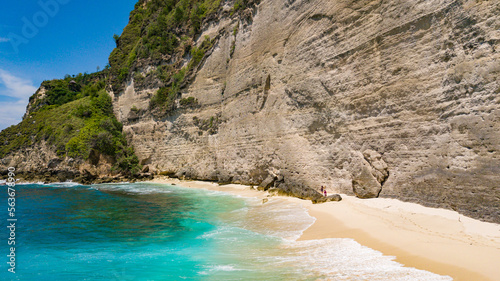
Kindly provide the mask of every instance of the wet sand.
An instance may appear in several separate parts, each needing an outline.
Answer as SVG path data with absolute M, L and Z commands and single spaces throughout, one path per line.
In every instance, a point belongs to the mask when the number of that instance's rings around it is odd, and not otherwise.
M 410 267 L 450 276 L 455 280 L 500 280 L 500 225 L 478 221 L 448 210 L 424 207 L 420 205 L 392 199 L 359 199 L 352 196 L 342 195 L 343 200 L 339 202 L 332 202 L 321 204 L 313 204 L 309 201 L 291 197 L 276 196 L 282 199 L 300 204 L 307 209 L 310 215 L 316 218 L 316 222 L 303 233 L 299 240 L 306 240 L 330 238 L 351 238 L 363 245 L 381 252 L 386 255 L 396 257 L 396 261 Z M 266 192 L 258 191 L 248 186 L 231 184 L 219 186 L 215 183 L 196 181 L 183 181 L 161 177 L 152 181 L 158 183 L 175 184 L 186 187 L 221 191 L 246 197 L 255 197 L 264 200 L 271 195 Z

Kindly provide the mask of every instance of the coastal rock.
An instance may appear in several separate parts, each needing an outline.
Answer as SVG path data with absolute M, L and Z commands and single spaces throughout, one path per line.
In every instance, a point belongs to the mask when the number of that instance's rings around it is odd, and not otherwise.
M 259 188 L 260 187 L 265 190 L 267 190 L 271 187 L 274 186 L 274 183 L 276 179 L 273 175 L 269 175 L 266 179 L 259 184 Z
M 288 180 L 280 183 L 279 182 L 275 190 L 277 190 L 276 194 L 281 195 L 295 196 L 301 199 L 308 200 L 315 200 L 319 198 L 324 196 L 315 190 L 300 182 L 292 181 Z
M 312 203 L 315 204 L 330 202 L 337 202 L 342 200 L 342 197 L 338 194 L 333 194 L 335 195 L 330 195 L 325 197 L 325 196 L 315 199 L 312 200 Z
M 223 15 L 204 28 L 198 44 L 207 36 L 217 38 L 217 43 L 190 81 L 181 91 L 182 97 L 193 97 L 199 102 L 196 108 L 180 111 L 164 120 L 156 119 L 146 112 L 139 119 L 129 122 L 126 108 L 133 104 L 147 106 L 152 89 L 130 89 L 116 96 L 114 101 L 116 113 L 140 159 L 150 158 L 152 169 L 167 170 L 192 169 L 191 178 L 202 178 L 216 170 L 217 180 L 225 183 L 235 181 L 258 185 L 268 177 L 250 171 L 275 169 L 286 172 L 283 182 L 275 184 L 277 188 L 304 198 L 312 197 L 318 186 L 327 185 L 335 192 L 367 198 L 380 196 L 415 202 L 429 206 L 449 208 L 482 220 L 500 222 L 500 189 L 499 122 L 500 56 L 500 1 L 417 0 L 413 1 L 353 1 L 335 2 L 324 0 L 271 1 L 263 0 L 253 10 L 250 21 Z M 218 119 L 216 132 L 200 131 L 194 120 L 207 120 Z M 232 33 L 238 24 L 238 32 Z
M 354 177 L 352 181 L 353 191 L 356 196 L 360 198 L 373 198 L 377 197 L 382 189 L 380 184 L 372 174 L 371 171 L 370 166 L 365 163 L 363 163 L 358 173 L 354 175 Z
M 388 168 L 388 166 L 382 158 L 382 156 L 377 152 L 373 150 L 369 149 L 363 152 L 364 159 L 370 164 L 371 168 L 371 172 L 372 174 L 382 186 L 385 181 L 386 181 L 389 175 Z
M 351 158 L 351 166 L 355 166 L 352 169 L 352 181 L 353 191 L 356 196 L 360 198 L 373 198 L 378 197 L 388 176 L 388 166 L 382 159 L 380 154 L 375 151 L 368 149 L 361 153 L 357 152 L 353 158 Z
M 47 168 L 52 169 L 56 168 L 63 160 L 62 160 L 58 158 L 54 158 L 50 160 L 49 161 L 47 165 Z

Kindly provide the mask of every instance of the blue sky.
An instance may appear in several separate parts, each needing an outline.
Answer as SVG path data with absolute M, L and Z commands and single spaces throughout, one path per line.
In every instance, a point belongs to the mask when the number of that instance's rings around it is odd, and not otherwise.
M 128 22 L 129 13 L 133 10 L 136 0 L 25 0 L 21 1 L 2 1 L 0 10 L 0 130 L 19 122 L 23 116 L 29 98 L 36 90 L 42 81 L 58 78 L 63 78 L 65 74 L 75 74 L 87 72 L 95 72 L 98 66 L 102 69 L 107 64 L 109 55 L 115 46 L 112 34 L 120 34 Z

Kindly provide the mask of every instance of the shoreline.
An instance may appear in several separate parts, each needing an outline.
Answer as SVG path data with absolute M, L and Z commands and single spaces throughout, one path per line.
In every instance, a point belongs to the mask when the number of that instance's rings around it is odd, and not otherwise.
M 331 238 L 350 238 L 365 246 L 378 251 L 387 256 L 395 256 L 395 261 L 405 266 L 428 271 L 438 274 L 450 276 L 455 280 L 486 280 L 495 281 L 500 275 L 500 268 L 497 264 L 500 257 L 500 225 L 478 221 L 449 210 L 425 207 L 414 203 L 408 203 L 393 199 L 359 199 L 352 196 L 342 195 L 342 201 L 319 204 L 293 197 L 277 196 L 272 197 L 300 204 L 306 208 L 310 216 L 316 218 L 315 223 L 304 231 L 298 241 Z M 159 177 L 147 182 L 167 184 L 175 184 L 183 187 L 221 191 L 240 196 L 264 199 L 270 197 L 269 193 L 253 189 L 248 186 L 235 184 L 221 185 L 212 182 L 186 181 L 165 177 Z

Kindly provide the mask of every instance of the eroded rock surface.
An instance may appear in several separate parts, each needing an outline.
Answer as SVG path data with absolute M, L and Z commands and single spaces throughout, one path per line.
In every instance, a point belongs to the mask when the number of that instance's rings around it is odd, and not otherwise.
M 248 20 L 224 17 L 204 28 L 201 38 L 207 35 L 218 40 L 192 80 L 182 91 L 182 97 L 196 97 L 199 107 L 179 110 L 172 116 L 159 120 L 147 114 L 130 119 L 131 105 L 147 110 L 151 94 L 156 89 L 134 90 L 133 83 L 115 99 L 116 113 L 125 124 L 125 129 L 140 158 L 146 160 L 151 171 L 176 173 L 191 178 L 277 187 L 306 197 L 309 189 L 316 191 L 324 184 L 338 193 L 353 194 L 363 198 L 382 196 L 417 202 L 430 206 L 450 208 L 483 220 L 500 222 L 500 161 L 498 153 L 500 146 L 500 1 L 419 0 L 415 1 L 332 1 L 320 0 L 304 1 L 264 0 L 252 10 Z M 271 171 L 279 171 L 283 178 L 278 182 Z M 212 120 L 210 127 L 201 127 L 202 120 Z M 235 36 L 232 31 L 237 24 L 240 28 Z M 230 50 L 234 40 L 234 53 Z
M 312 200 L 313 204 L 323 203 L 330 202 L 337 202 L 342 200 L 342 198 L 339 194 L 335 194 L 333 195 L 325 196 L 317 198 Z
M 449 208 L 482 220 L 500 222 L 500 1 L 437 0 L 345 1 L 311 0 L 264 0 L 253 8 L 249 8 L 239 17 L 229 15 L 233 2 L 224 2 L 224 11 L 216 20 L 204 25 L 198 44 L 207 36 L 214 39 L 214 45 L 181 90 L 182 98 L 194 97 L 198 104 L 194 107 L 181 107 L 167 118 L 155 118 L 149 111 L 149 103 L 157 88 L 137 88 L 131 75 L 123 92 L 114 93 L 114 110 L 143 165 L 148 166 L 148 172 L 195 179 L 248 184 L 276 189 L 304 198 L 316 197 L 320 186 L 326 186 L 332 191 L 366 198 L 380 196 L 416 202 L 429 206 Z M 47 165 L 58 168 L 68 164 L 51 160 L 54 156 L 30 151 L 18 156 L 33 159 L 27 166 Z M 144 71 L 154 71 L 158 65 L 144 66 Z
M 133 83 L 115 99 L 116 113 L 125 124 L 125 129 L 140 158 L 146 160 L 151 171 L 176 173 L 187 178 L 249 184 L 280 188 L 303 197 L 325 185 L 334 191 L 366 198 L 379 196 L 397 198 L 432 206 L 450 208 L 483 220 L 500 222 L 500 162 L 499 157 L 500 133 L 500 1 L 419 0 L 415 1 L 303 1 L 263 0 L 251 13 L 251 20 L 223 17 L 205 28 L 200 39 L 206 35 L 219 40 L 192 80 L 182 91 L 182 96 L 197 98 L 198 108 L 178 110 L 173 116 L 160 120 L 146 114 L 130 119 L 130 108 L 133 104 L 146 112 L 153 89 L 133 89 Z M 213 120 L 210 127 L 199 126 L 203 120 Z M 278 171 L 283 178 L 278 183 L 272 171 Z M 235 36 L 232 31 L 237 24 L 240 28 Z M 233 40 L 235 48 L 231 56 Z

